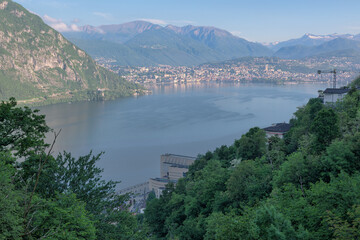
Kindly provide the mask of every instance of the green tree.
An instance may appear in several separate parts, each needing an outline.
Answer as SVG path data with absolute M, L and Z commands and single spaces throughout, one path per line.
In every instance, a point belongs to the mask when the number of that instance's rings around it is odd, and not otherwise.
M 227 193 L 232 201 L 237 202 L 248 205 L 253 205 L 269 195 L 272 189 L 271 183 L 272 177 L 272 173 L 270 164 L 262 164 L 258 162 L 251 160 L 246 160 L 248 161 L 243 161 L 235 168 L 226 184 L 227 186 Z
M 187 175 L 190 179 L 194 179 L 197 173 L 198 172 L 206 166 L 208 161 L 212 159 L 213 159 L 214 156 L 212 152 L 208 151 L 205 155 L 198 155 L 198 156 L 195 162 L 191 165 L 190 164 L 189 170 L 187 174 Z
M 148 202 L 145 211 L 145 220 L 148 225 L 149 225 L 150 231 L 154 233 L 157 238 L 165 238 L 168 232 L 167 225 L 165 225 L 166 218 L 171 214 L 171 209 L 168 208 L 168 203 L 171 199 L 172 194 L 174 190 L 174 186 L 172 184 L 168 184 L 159 199 L 156 198 Z
M 308 189 L 305 189 L 305 195 L 299 188 L 295 188 L 293 184 L 286 184 L 281 187 L 281 189 L 275 188 L 272 194 L 272 198 L 268 199 L 269 203 L 277 207 L 287 219 L 289 219 L 294 227 L 298 228 L 302 225 L 309 233 L 311 239 L 333 239 L 335 230 L 329 220 L 329 217 L 337 221 L 348 221 L 348 223 L 352 222 L 354 218 L 349 218 L 348 213 L 352 207 L 359 204 L 359 198 L 360 194 L 359 185 L 359 173 L 351 176 L 345 173 L 341 173 L 336 177 L 332 177 L 330 182 L 328 183 L 321 180 L 313 184 L 312 183 Z
M 330 225 L 330 229 L 334 231 L 334 238 L 332 239 L 339 240 L 345 240 L 360 239 L 360 205 L 354 205 L 348 212 L 347 214 L 348 218 L 344 219 L 329 211 L 328 212 L 328 216 L 327 221 Z
M 320 151 L 324 150 L 326 146 L 330 144 L 332 140 L 339 136 L 339 130 L 338 117 L 334 110 L 330 108 L 326 108 L 328 109 L 323 109 L 319 111 L 314 120 L 312 124 L 310 129 L 312 133 L 314 133 L 317 141 L 315 146 L 314 146 L 316 150 Z
M 207 218 L 207 225 L 206 234 L 204 239 L 209 240 L 228 240 L 247 239 L 251 239 L 249 228 L 250 216 L 247 214 L 241 216 L 237 216 L 233 211 L 227 214 L 224 214 L 220 212 L 215 212 Z
M 87 155 L 76 158 L 72 157 L 71 153 L 64 152 L 63 154 L 59 154 L 56 160 L 59 167 L 60 181 L 63 185 L 62 186 L 61 192 L 65 192 L 69 191 L 75 193 L 78 199 L 86 203 L 86 209 L 94 214 L 100 214 L 104 209 L 104 205 L 107 205 L 109 201 L 111 202 L 115 197 L 115 189 L 117 182 L 111 180 L 107 181 L 103 180 L 101 174 L 104 170 L 96 166 L 96 164 L 100 159 L 102 153 L 95 155 L 91 152 Z
M 310 189 L 306 191 L 308 206 L 308 213 L 305 217 L 307 220 L 303 224 L 309 231 L 314 239 L 329 239 L 333 237 L 334 231 L 332 231 L 329 224 L 326 220 L 328 216 L 326 211 L 330 211 L 338 216 L 343 220 L 348 220 L 347 214 L 354 205 L 360 205 L 360 177 L 359 173 L 355 174 L 351 176 L 345 173 L 341 173 L 336 177 L 332 177 L 329 183 L 322 181 L 312 185 Z
M 188 201 L 188 203 L 185 210 L 188 216 L 192 216 L 196 217 L 199 213 L 200 214 L 207 216 L 212 212 L 213 208 L 213 204 L 217 192 L 221 192 L 226 190 L 226 182 L 229 176 L 227 169 L 221 167 L 221 163 L 216 160 L 210 160 L 204 169 L 198 172 L 195 179 L 187 184 L 187 194 L 189 197 L 184 201 Z
M 296 231 L 289 220 L 282 214 L 277 211 L 274 206 L 263 205 L 256 211 L 254 219 L 251 223 L 251 227 L 250 231 L 253 239 L 277 239 L 281 240 L 294 239 L 304 240 L 309 238 L 308 232 L 301 227 Z
M 283 163 L 280 168 L 276 173 L 274 177 L 274 181 L 273 182 L 275 187 L 280 187 L 288 183 L 290 183 L 300 188 L 304 194 L 305 188 L 309 188 L 310 183 L 314 183 L 320 179 L 320 175 L 321 163 L 318 157 L 309 155 L 304 157 L 304 154 L 300 152 L 296 152 L 288 156 L 288 160 Z
M 258 158 L 256 157 L 261 157 L 266 151 L 266 135 L 265 131 L 257 127 L 253 127 L 255 128 L 252 128 L 244 135 L 238 140 L 235 141 L 234 146 L 236 147 L 237 151 L 237 158 L 240 158 L 248 160 Z
M 326 150 L 326 155 L 322 158 L 323 172 L 322 174 L 328 181 L 331 175 L 336 176 L 342 171 L 344 171 L 350 174 L 360 170 L 360 164 L 354 153 L 353 154 L 351 144 L 343 140 L 335 140 Z
M 17 156 L 27 156 L 33 152 L 41 152 L 49 145 L 45 143 L 45 133 L 49 132 L 50 128 L 46 124 L 44 115 L 38 115 L 39 110 L 32 110 L 27 107 L 22 108 L 16 107 L 17 103 L 13 97 L 7 102 L 1 102 L 0 107 L 0 151 L 4 151 L 8 150 L 12 152 Z
M 131 215 L 128 211 L 123 209 L 127 207 L 124 204 L 124 200 L 123 196 L 118 196 L 118 200 L 110 202 L 109 203 L 101 214 L 100 214 L 94 219 L 96 220 L 95 224 L 97 232 L 96 235 L 96 239 L 112 240 L 133 239 L 144 239 L 144 235 L 139 231 L 137 221 L 135 217 Z
M 21 239 L 21 235 L 23 231 L 23 209 L 21 206 L 21 202 L 23 198 L 23 193 L 20 191 L 15 189 L 13 182 L 13 179 L 16 169 L 12 166 L 6 163 L 12 161 L 9 153 L 0 152 L 0 239 Z
M 220 161 L 223 167 L 228 167 L 230 166 L 230 162 L 236 157 L 236 151 L 234 147 L 232 146 L 228 147 L 224 145 L 223 144 L 220 148 L 216 148 L 216 149 L 214 152 L 213 160 L 214 159 Z
M 85 209 L 91 213 L 91 220 L 94 221 L 97 229 L 97 237 L 101 239 L 114 239 L 114 236 L 135 236 L 137 231 L 136 218 L 127 211 L 125 203 L 128 196 L 118 196 L 115 191 L 115 187 L 118 182 L 112 181 L 106 181 L 102 179 L 101 174 L 103 170 L 97 167 L 96 164 L 100 159 L 102 153 L 93 156 L 92 152 L 86 155 L 76 158 L 72 157 L 71 153 L 64 152 L 63 154 L 59 154 L 56 159 L 51 156 L 35 155 L 28 158 L 21 164 L 23 180 L 28 178 L 31 190 L 36 183 L 34 176 L 35 176 L 43 159 L 47 158 L 46 164 L 43 169 L 37 185 L 36 193 L 46 199 L 55 197 L 59 193 L 67 194 L 68 193 L 75 193 L 77 199 L 85 203 Z
M 85 204 L 77 199 L 74 194 L 59 194 L 53 199 L 49 199 L 47 200 L 35 197 L 34 200 L 34 206 L 30 214 L 31 218 L 29 229 L 30 231 L 23 237 L 26 239 L 51 239 L 68 240 L 85 239 L 83 240 L 92 239 L 96 239 L 94 223 L 89 214 L 85 209 Z
M 167 207 L 170 210 L 170 214 L 166 217 L 165 224 L 166 227 L 168 232 L 168 237 L 172 238 L 175 236 L 180 234 L 178 230 L 181 225 L 182 225 L 186 218 L 185 211 L 185 204 L 184 200 L 185 196 L 181 194 L 176 194 L 178 193 L 174 192 L 171 197 L 170 201 L 168 202 Z
M 319 111 L 323 109 L 324 107 L 320 99 L 318 98 L 311 98 L 308 102 L 304 107 L 300 107 L 294 114 L 294 118 L 290 119 L 291 128 L 289 132 L 285 135 L 284 139 L 287 145 L 286 149 L 288 153 L 294 152 L 298 149 L 299 145 L 299 141 L 301 140 L 303 136 L 307 135 L 310 131 L 311 126 L 313 122 Z

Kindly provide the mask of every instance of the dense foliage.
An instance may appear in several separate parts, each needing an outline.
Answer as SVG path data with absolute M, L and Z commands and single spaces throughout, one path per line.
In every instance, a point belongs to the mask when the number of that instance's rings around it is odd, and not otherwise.
M 115 195 L 115 187 L 117 182 L 101 180 L 102 170 L 96 167 L 96 163 L 100 158 L 102 154 L 95 155 L 91 152 L 87 155 L 75 158 L 69 153 L 65 152 L 56 157 L 51 154 L 51 145 L 45 143 L 45 134 L 51 131 L 45 121 L 45 116 L 38 115 L 36 110 L 17 107 L 16 101 L 12 98 L 7 102 L 0 103 L 0 239 L 110 239 L 146 239 L 146 231 L 140 231 L 137 219 L 127 211 L 127 196 Z M 59 133 L 55 133 L 55 140 Z
M 276 137 L 266 138 L 264 131 L 258 128 L 252 128 L 231 146 L 223 146 L 198 157 L 185 178 L 180 180 L 176 186 L 169 186 L 160 198 L 149 200 L 145 213 L 145 219 L 155 238 L 160 239 L 360 239 L 360 233 L 360 130 L 360 92 L 354 87 L 360 79 L 356 79 L 352 89 L 342 101 L 332 105 L 323 105 L 320 99 L 310 99 L 308 103 L 297 110 L 290 122 L 292 127 L 283 139 Z

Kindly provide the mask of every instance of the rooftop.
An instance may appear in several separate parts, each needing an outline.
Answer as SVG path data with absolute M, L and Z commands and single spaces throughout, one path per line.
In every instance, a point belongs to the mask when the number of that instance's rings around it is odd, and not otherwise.
M 286 123 L 276 123 L 269 127 L 264 128 L 262 129 L 268 132 L 282 132 L 280 133 L 288 132 L 290 130 L 291 126 L 290 124 Z
M 346 93 L 350 91 L 350 89 L 342 88 L 328 88 L 326 89 L 325 89 L 323 93 L 326 94 L 342 94 Z
M 165 182 L 169 183 L 170 182 L 175 183 L 178 181 L 174 180 L 170 180 L 166 178 L 151 178 L 151 180 L 154 180 L 160 182 Z
M 179 157 L 191 159 L 195 160 L 197 158 L 195 157 L 186 156 L 182 155 L 173 154 L 165 153 L 167 154 L 163 154 L 163 156 L 170 156 Z
M 166 164 L 171 164 L 171 167 L 184 168 L 188 169 L 189 167 L 189 165 L 178 164 L 174 163 L 164 162 Z

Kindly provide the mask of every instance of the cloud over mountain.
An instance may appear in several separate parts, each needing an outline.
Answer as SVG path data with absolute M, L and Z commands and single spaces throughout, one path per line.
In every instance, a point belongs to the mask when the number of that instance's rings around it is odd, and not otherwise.
M 76 32 L 80 31 L 80 29 L 75 23 L 71 24 L 67 24 L 61 20 L 59 19 L 53 18 L 47 15 L 45 15 L 41 18 L 43 18 L 44 22 L 56 30 L 60 32 Z

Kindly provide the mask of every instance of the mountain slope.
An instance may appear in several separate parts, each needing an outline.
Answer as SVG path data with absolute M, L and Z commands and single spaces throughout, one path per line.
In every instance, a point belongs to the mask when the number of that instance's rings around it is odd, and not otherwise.
M 125 43 L 129 47 L 146 58 L 158 64 L 179 65 L 196 65 L 208 61 L 212 61 L 221 59 L 221 55 L 205 45 L 188 37 L 179 35 L 166 29 L 157 29 L 155 30 L 149 30 L 142 33 Z
M 272 51 L 262 45 L 257 43 L 253 43 L 237 37 L 228 32 L 224 30 L 213 27 L 194 26 L 190 25 L 183 27 L 179 27 L 168 25 L 166 28 L 175 32 L 180 35 L 189 37 L 197 41 L 201 42 L 221 55 L 222 59 L 229 59 L 246 56 L 270 56 L 272 53 Z
M 66 37 L 86 50 L 94 57 L 99 57 L 99 55 L 94 53 L 94 49 L 98 49 L 97 53 L 102 52 L 102 57 L 109 58 L 118 60 L 115 64 L 122 65 L 126 62 L 132 63 L 125 65 L 140 66 L 163 64 L 170 65 L 195 65 L 207 62 L 220 61 L 246 56 L 270 56 L 273 52 L 261 44 L 249 42 L 243 39 L 239 38 L 224 30 L 212 27 L 201 27 L 188 25 L 184 27 L 178 27 L 170 25 L 165 27 L 141 21 L 127 23 L 118 25 L 108 25 L 96 27 L 87 26 L 82 28 L 82 32 L 70 33 L 65 33 Z M 122 43 L 128 47 L 120 46 L 115 47 L 116 56 L 111 52 L 111 48 L 100 41 L 112 42 L 117 44 Z M 124 62 L 124 56 L 129 56 L 128 60 Z M 131 49 L 135 54 L 129 55 Z
M 269 45 L 269 47 L 275 51 L 277 51 L 282 48 L 284 47 L 299 46 L 299 45 L 308 47 L 317 46 L 329 41 L 333 40 L 337 38 L 340 38 L 352 40 L 357 40 L 360 38 L 356 36 L 358 35 L 345 34 L 341 34 L 317 35 L 307 33 L 300 38 L 295 39 L 291 39 L 286 41 L 274 43 Z
M 283 47 L 274 54 L 274 56 L 287 59 L 298 59 L 306 57 L 310 57 L 320 55 L 325 56 L 323 55 L 331 56 L 335 54 L 334 56 L 347 56 L 348 53 L 353 56 L 352 52 L 358 52 L 360 49 L 360 42 L 358 41 L 341 38 L 336 38 L 336 39 L 329 41 L 317 46 L 311 46 L 313 47 L 307 46 L 299 45 L 287 47 Z
M 146 58 L 124 44 L 111 42 L 102 40 L 90 40 L 78 39 L 68 39 L 82 49 L 86 49 L 87 53 L 91 55 L 93 58 L 98 59 L 104 58 L 108 59 L 110 64 L 115 60 L 117 65 L 128 66 L 143 65 L 152 66 L 156 65 L 156 63 Z
M 40 17 L 29 12 L 20 5 L 9 0 L 0 0 L 0 99 L 3 100 L 13 96 L 19 99 L 39 98 L 38 101 L 42 101 L 45 99 L 63 99 L 74 98 L 83 99 L 94 98 L 98 88 L 106 89 L 104 96 L 106 98 L 112 96 L 125 96 L 133 94 L 138 86 L 127 82 L 115 74 L 99 66 L 92 60 L 90 56 L 67 40 L 59 33 L 45 24 Z

